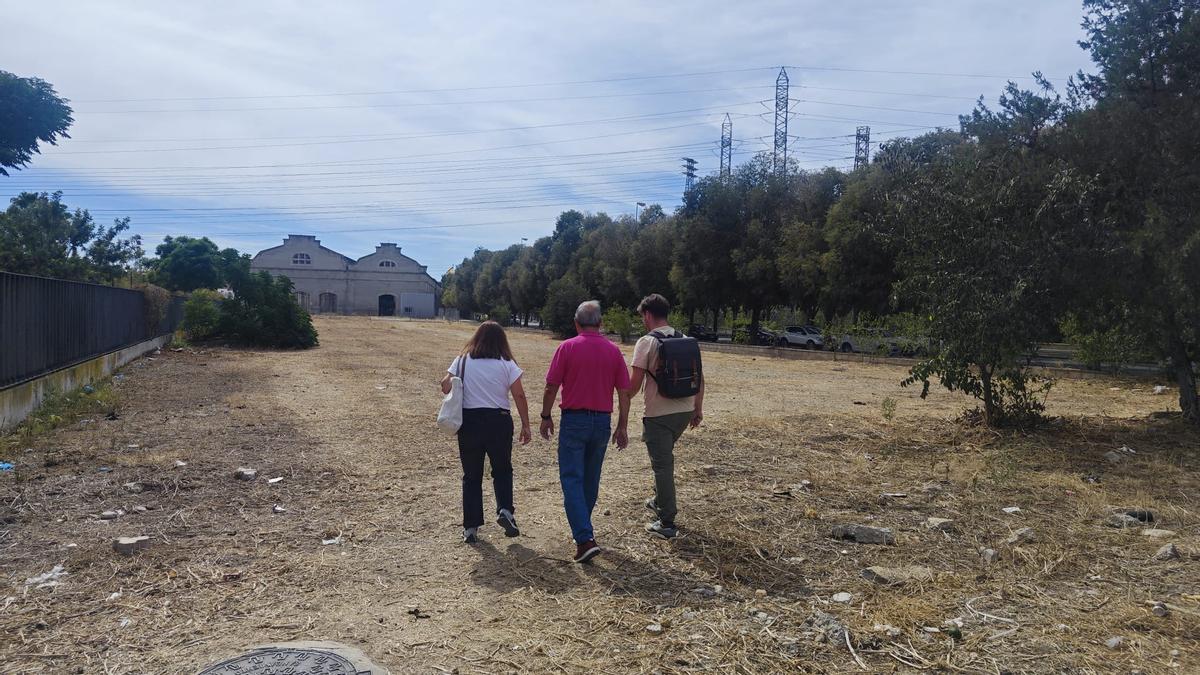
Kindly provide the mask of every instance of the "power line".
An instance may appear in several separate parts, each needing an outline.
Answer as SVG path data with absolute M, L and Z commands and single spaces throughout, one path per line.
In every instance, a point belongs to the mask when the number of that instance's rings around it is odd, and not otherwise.
M 378 140 L 427 138 L 451 135 L 461 135 L 529 130 L 567 126 L 578 126 L 590 124 L 630 121 L 643 119 L 658 118 L 732 108 L 756 104 L 758 100 L 636 115 L 586 120 L 576 120 L 565 122 L 474 130 L 459 130 L 422 134 L 373 134 L 278 136 L 167 138 L 148 139 L 144 138 L 120 139 L 81 139 L 74 136 L 71 140 L 72 144 L 85 143 L 147 143 L 170 142 L 258 141 L 285 140 L 304 140 L 327 139 L 332 141 L 357 140 L 369 141 Z
M 1014 80 L 1035 79 L 1032 75 L 1020 76 L 1011 76 L 991 74 L 963 73 L 956 73 L 921 71 L 882 70 L 874 69 L 810 66 L 784 66 L 797 70 L 842 72 L 866 73 L 877 74 L 904 75 L 946 77 L 953 77 Z M 1066 76 L 1058 79 L 1068 79 Z
M 488 85 L 452 88 L 438 88 L 357 92 L 319 93 L 268 95 L 187 97 L 166 98 L 86 99 L 75 101 L 82 103 L 148 102 L 159 101 L 228 100 L 249 100 L 258 99 L 326 97 L 384 95 L 492 90 L 502 89 L 584 85 L 656 79 L 669 79 L 770 70 L 774 70 L 775 66 L 702 71 L 685 73 L 622 76 L 589 80 L 585 80 L 499 85 Z
M 746 91 L 750 89 L 746 87 L 719 88 L 646 92 L 633 92 L 572 96 L 539 97 L 516 99 L 387 103 L 352 105 L 310 106 L 287 106 L 244 108 L 189 108 L 167 109 L 99 110 L 89 110 L 75 111 L 76 114 L 99 115 L 122 114 L 198 113 L 323 110 L 394 108 L 443 106 L 450 105 L 473 105 L 519 103 L 534 103 L 579 100 L 588 100 L 684 94 Z

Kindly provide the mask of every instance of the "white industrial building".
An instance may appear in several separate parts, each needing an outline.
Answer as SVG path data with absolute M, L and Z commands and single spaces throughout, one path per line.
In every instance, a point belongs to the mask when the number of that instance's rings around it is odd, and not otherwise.
M 440 286 L 427 272 L 427 268 L 401 253 L 401 249 L 395 243 L 381 243 L 374 252 L 356 260 L 325 247 L 312 235 L 289 235 L 282 245 L 260 251 L 252 260 L 251 269 L 288 277 L 293 282 L 298 302 L 311 313 L 358 314 L 431 318 L 436 316 Z

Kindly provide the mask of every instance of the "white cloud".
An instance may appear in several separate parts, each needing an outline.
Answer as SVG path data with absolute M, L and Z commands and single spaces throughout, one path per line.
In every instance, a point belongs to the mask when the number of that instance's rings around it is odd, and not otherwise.
M 499 246 L 550 232 L 556 214 L 567 207 L 630 212 L 635 201 L 660 201 L 670 209 L 679 197 L 678 156 L 694 156 L 704 172 L 715 170 L 721 112 L 732 111 L 740 152 L 763 149 L 770 131 L 769 106 L 752 102 L 773 98 L 774 66 L 790 64 L 795 115 L 788 130 L 797 138 L 843 136 L 868 122 L 879 139 L 890 130 L 957 123 L 952 113 L 968 112 L 976 95 L 995 96 L 1004 80 L 859 71 L 908 71 L 1023 76 L 1038 68 L 1059 79 L 1089 64 L 1078 46 L 1078 4 L 1029 0 L 1005 3 L 940 0 L 931 2 L 407 3 L 144 3 L 0 2 L 7 27 L 0 68 L 45 78 L 76 103 L 75 139 L 47 150 L 30 169 L 2 182 L 9 190 L 63 188 L 71 205 L 89 207 L 103 218 L 128 213 L 142 233 L 204 234 L 247 251 L 275 243 L 284 231 L 317 232 L 325 243 L 355 257 L 382 240 L 394 240 L 433 270 L 442 270 L 480 245 Z M 809 166 L 845 165 L 854 139 L 792 140 L 792 152 Z M 762 69 L 691 77 L 622 80 L 581 85 L 509 87 L 504 86 L 748 68 Z M 341 230 L 505 222 L 473 228 L 335 233 Z M 235 206 L 259 211 L 146 211 L 141 209 L 227 209 Z M 639 116 L 623 121 L 548 125 Z M 706 110 L 653 117 L 648 115 L 699 108 Z

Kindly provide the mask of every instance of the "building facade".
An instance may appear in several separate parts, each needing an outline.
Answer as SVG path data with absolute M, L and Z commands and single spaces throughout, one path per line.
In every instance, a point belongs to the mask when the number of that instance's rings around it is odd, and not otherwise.
M 289 235 L 282 245 L 260 251 L 252 260 L 250 269 L 288 277 L 294 284 L 297 301 L 311 313 L 358 314 L 431 318 L 436 316 L 440 286 L 427 272 L 427 268 L 401 253 L 401 249 L 395 243 L 381 243 L 374 252 L 356 260 L 325 247 L 312 235 Z

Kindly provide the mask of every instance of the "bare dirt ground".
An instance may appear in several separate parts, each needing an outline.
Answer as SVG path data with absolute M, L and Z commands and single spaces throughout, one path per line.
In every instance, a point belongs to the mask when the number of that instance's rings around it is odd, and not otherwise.
M 683 537 L 670 543 L 651 539 L 643 532 L 651 473 L 643 445 L 609 453 L 596 518 L 597 538 L 608 551 L 590 566 L 573 565 L 552 444 L 539 440 L 515 452 L 519 539 L 506 539 L 493 524 L 474 547 L 459 542 L 460 474 L 454 441 L 435 430 L 436 380 L 471 331 L 466 325 L 362 318 L 318 318 L 321 347 L 303 353 L 205 348 L 138 361 L 114 385 L 120 398 L 117 420 L 93 415 L 34 438 L 13 456 L 18 471 L 0 477 L 0 669 L 5 673 L 192 673 L 249 645 L 275 641 L 326 638 L 356 645 L 394 672 L 973 672 L 1197 672 L 1200 668 L 1200 437 L 1169 415 L 1173 396 L 1152 396 L 1147 382 L 1094 379 L 1059 382 L 1048 403 L 1057 423 L 1035 434 L 993 433 L 954 421 L 969 401 L 935 389 L 927 401 L 898 386 L 902 367 L 705 355 L 709 394 L 704 427 L 685 436 L 676 454 Z M 533 402 L 556 342 L 536 332 L 510 334 Z M 1175 535 L 1160 539 L 1103 525 L 1110 507 L 1147 507 Z M 831 527 L 846 522 L 892 528 L 896 545 L 864 545 L 830 538 Z M 932 580 L 881 587 L 860 576 L 864 567 L 928 566 Z M 111 551 L 114 537 L 151 535 L 152 547 L 128 558 Z M 67 573 L 49 587 L 26 581 L 58 565 Z M 930 516 L 954 519 L 949 533 L 924 528 Z M 1173 541 L 1182 557 L 1156 561 L 1156 550 Z M 1033 540 L 1006 546 L 1005 538 L 1028 526 Z M 253 483 L 233 479 L 238 466 L 260 471 Z M 893 420 L 883 416 L 885 396 L 898 402 Z M 989 565 L 979 547 L 994 548 L 1001 558 Z M 849 631 L 822 625 L 822 611 Z M 98 514 L 119 508 L 125 514 L 107 521 Z M 1104 454 L 1128 446 L 1115 463 Z

